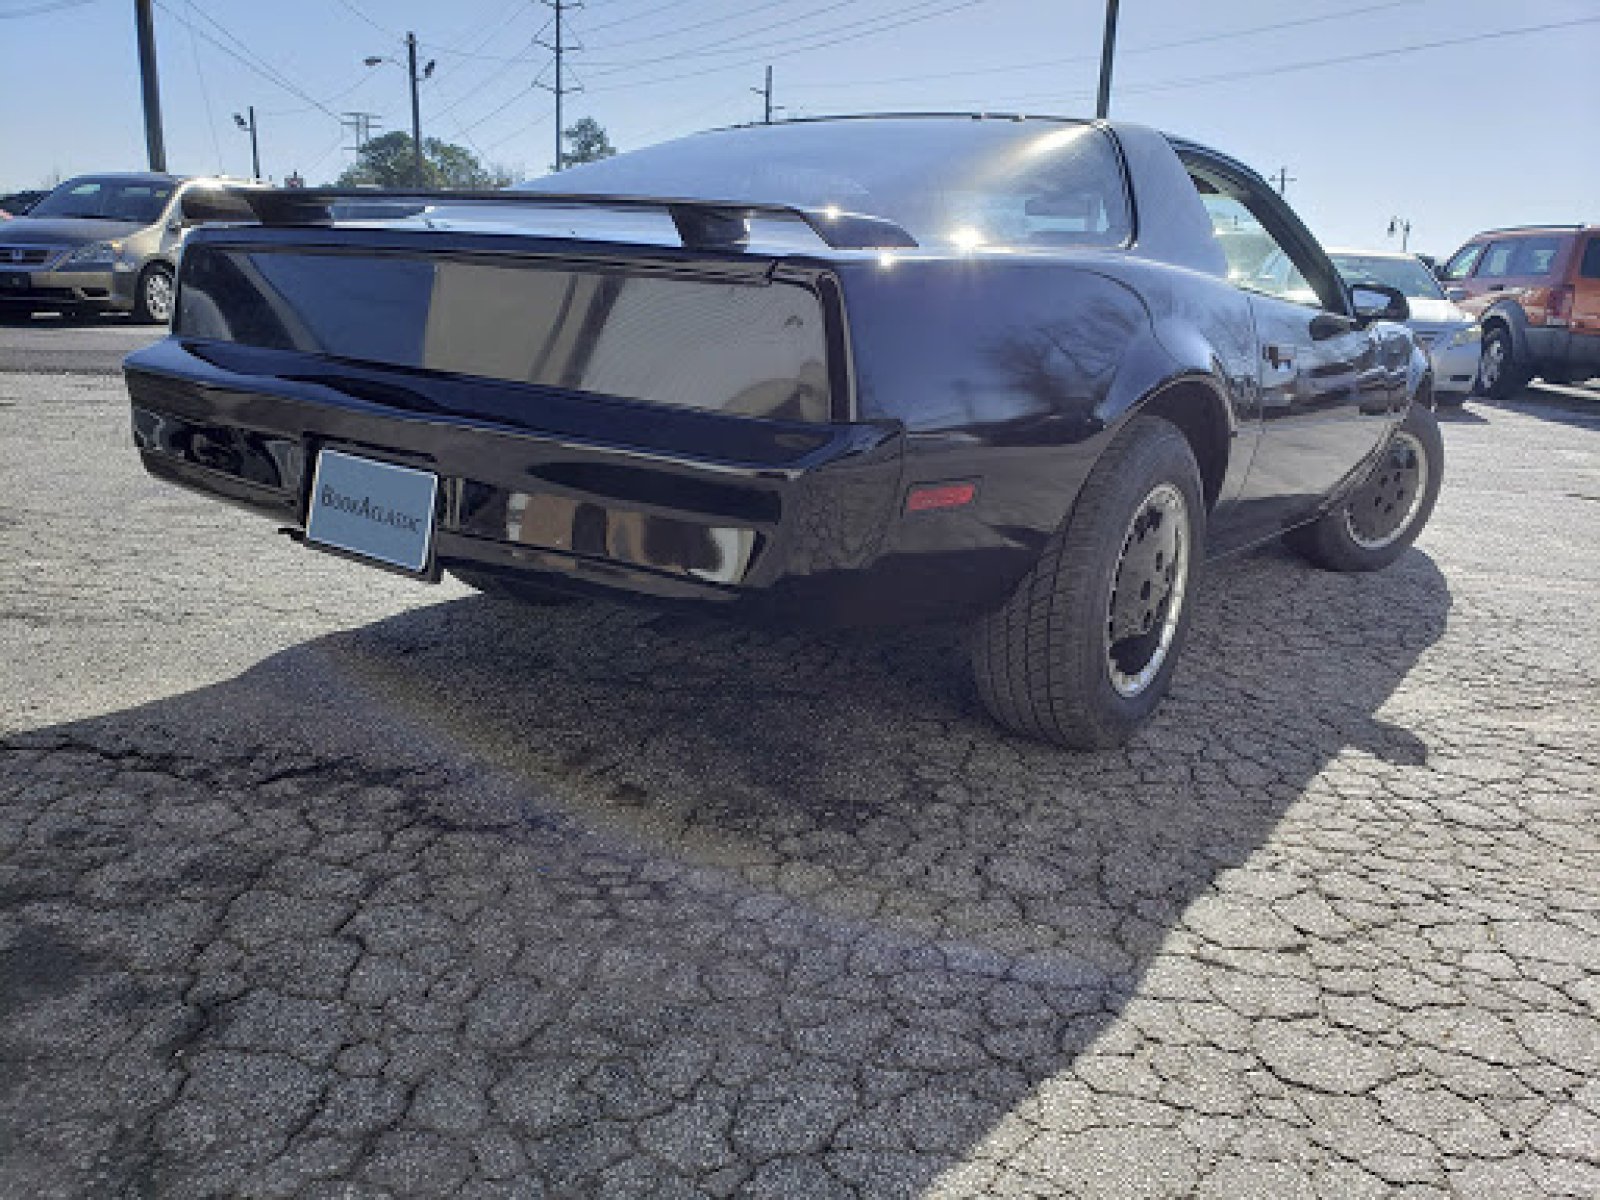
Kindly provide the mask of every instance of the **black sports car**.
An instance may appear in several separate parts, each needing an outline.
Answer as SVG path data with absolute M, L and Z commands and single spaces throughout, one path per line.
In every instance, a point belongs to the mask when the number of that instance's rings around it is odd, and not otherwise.
M 976 676 L 987 707 L 1010 728 L 1077 747 L 1111 745 L 1130 734 L 1165 694 L 1185 633 L 1198 562 L 1282 534 L 1323 567 L 1367 571 L 1396 559 L 1429 519 L 1443 469 L 1426 360 L 1402 325 L 1408 307 L 1398 291 L 1345 285 L 1314 239 L 1262 178 L 1230 158 L 1138 126 L 1035 118 L 923 116 L 803 121 L 709 132 L 574 169 L 506 193 L 430 195 L 414 216 L 374 218 L 348 206 L 372 193 L 242 190 L 227 198 L 233 225 L 196 229 L 183 256 L 172 336 L 127 360 L 136 442 L 150 472 L 272 516 L 309 545 L 436 581 L 445 570 L 476 586 L 541 602 L 588 591 L 712 604 L 827 623 L 970 619 Z

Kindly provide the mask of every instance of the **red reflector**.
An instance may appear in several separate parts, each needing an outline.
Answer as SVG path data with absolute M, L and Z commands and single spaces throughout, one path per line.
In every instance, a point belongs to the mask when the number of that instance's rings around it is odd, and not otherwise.
M 907 497 L 905 511 L 910 513 L 961 507 L 973 502 L 977 484 L 968 482 L 919 486 L 913 487 Z

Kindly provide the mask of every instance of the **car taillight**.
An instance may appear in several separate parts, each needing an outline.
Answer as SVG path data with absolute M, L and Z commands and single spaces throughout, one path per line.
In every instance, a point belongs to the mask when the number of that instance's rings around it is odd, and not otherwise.
M 1573 307 L 1575 289 L 1571 284 L 1551 288 L 1546 301 L 1545 322 L 1547 326 L 1565 326 L 1569 325 Z

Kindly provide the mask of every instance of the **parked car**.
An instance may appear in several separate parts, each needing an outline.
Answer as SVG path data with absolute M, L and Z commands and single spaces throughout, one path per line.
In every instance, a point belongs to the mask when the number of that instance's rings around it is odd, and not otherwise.
M 173 335 L 126 360 L 136 445 L 150 473 L 267 515 L 306 544 L 431 582 L 447 571 L 479 588 L 537 602 L 588 594 L 668 600 L 822 623 L 970 621 L 979 695 L 1006 727 L 1076 748 L 1114 745 L 1134 731 L 1167 692 L 1189 622 L 1199 562 L 1289 531 L 1311 561 L 1342 572 L 1378 569 L 1400 556 L 1430 517 L 1444 463 L 1405 297 L 1389 286 L 1349 285 L 1270 185 L 1230 157 L 1135 125 L 1030 118 L 888 117 L 783 123 L 709 132 L 573 169 L 510 192 L 431 197 L 428 213 L 387 223 L 328 224 L 354 193 L 292 190 L 239 193 L 261 224 L 196 229 L 184 253 Z M 1231 240 L 1253 257 L 1257 239 L 1289 255 L 1297 276 L 1282 293 L 1234 283 L 1219 229 L 1260 234 Z
M 165 323 L 171 316 L 175 263 L 187 226 L 180 211 L 184 196 L 197 188 L 215 190 L 226 181 L 144 173 L 83 176 L 66 181 L 43 197 L 27 214 L 0 227 L 0 311 L 14 314 L 48 310 L 71 314 L 98 310 L 131 311 L 137 320 Z
M 1330 250 L 1332 260 L 1348 284 L 1384 284 L 1400 290 L 1407 298 L 1411 316 L 1407 323 L 1431 359 L 1436 400 L 1439 405 L 1458 406 L 1466 401 L 1476 382 L 1480 354 L 1481 328 L 1475 319 L 1446 297 L 1442 287 L 1420 256 L 1402 252 L 1339 250 Z
M 1600 374 L 1600 226 L 1564 226 L 1532 226 L 1489 231 L 1473 237 L 1447 261 L 1441 273 L 1448 295 L 1480 320 L 1483 328 L 1479 374 L 1479 388 L 1500 400 L 1520 391 L 1536 375 L 1556 384 L 1578 382 Z
M 24 215 L 47 193 L 43 191 L 27 190 L 0 195 L 0 220 L 13 218 Z

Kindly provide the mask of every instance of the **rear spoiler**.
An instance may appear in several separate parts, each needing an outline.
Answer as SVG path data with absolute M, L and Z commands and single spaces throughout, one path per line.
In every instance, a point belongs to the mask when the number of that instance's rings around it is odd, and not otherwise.
M 655 211 L 668 213 L 685 248 L 695 250 L 736 249 L 748 241 L 750 218 L 770 218 L 802 222 L 832 249 L 914 248 L 918 243 L 903 227 L 887 219 L 828 208 L 635 196 L 527 191 L 430 191 L 357 189 L 278 189 L 225 187 L 192 189 L 183 196 L 183 216 L 192 222 L 255 222 L 268 226 L 328 226 L 342 219 L 336 208 L 345 208 L 357 220 L 362 206 L 391 210 L 376 219 L 391 217 L 395 206 L 415 206 L 414 212 L 441 205 L 488 205 L 498 207 L 553 208 L 591 208 L 615 211 Z

